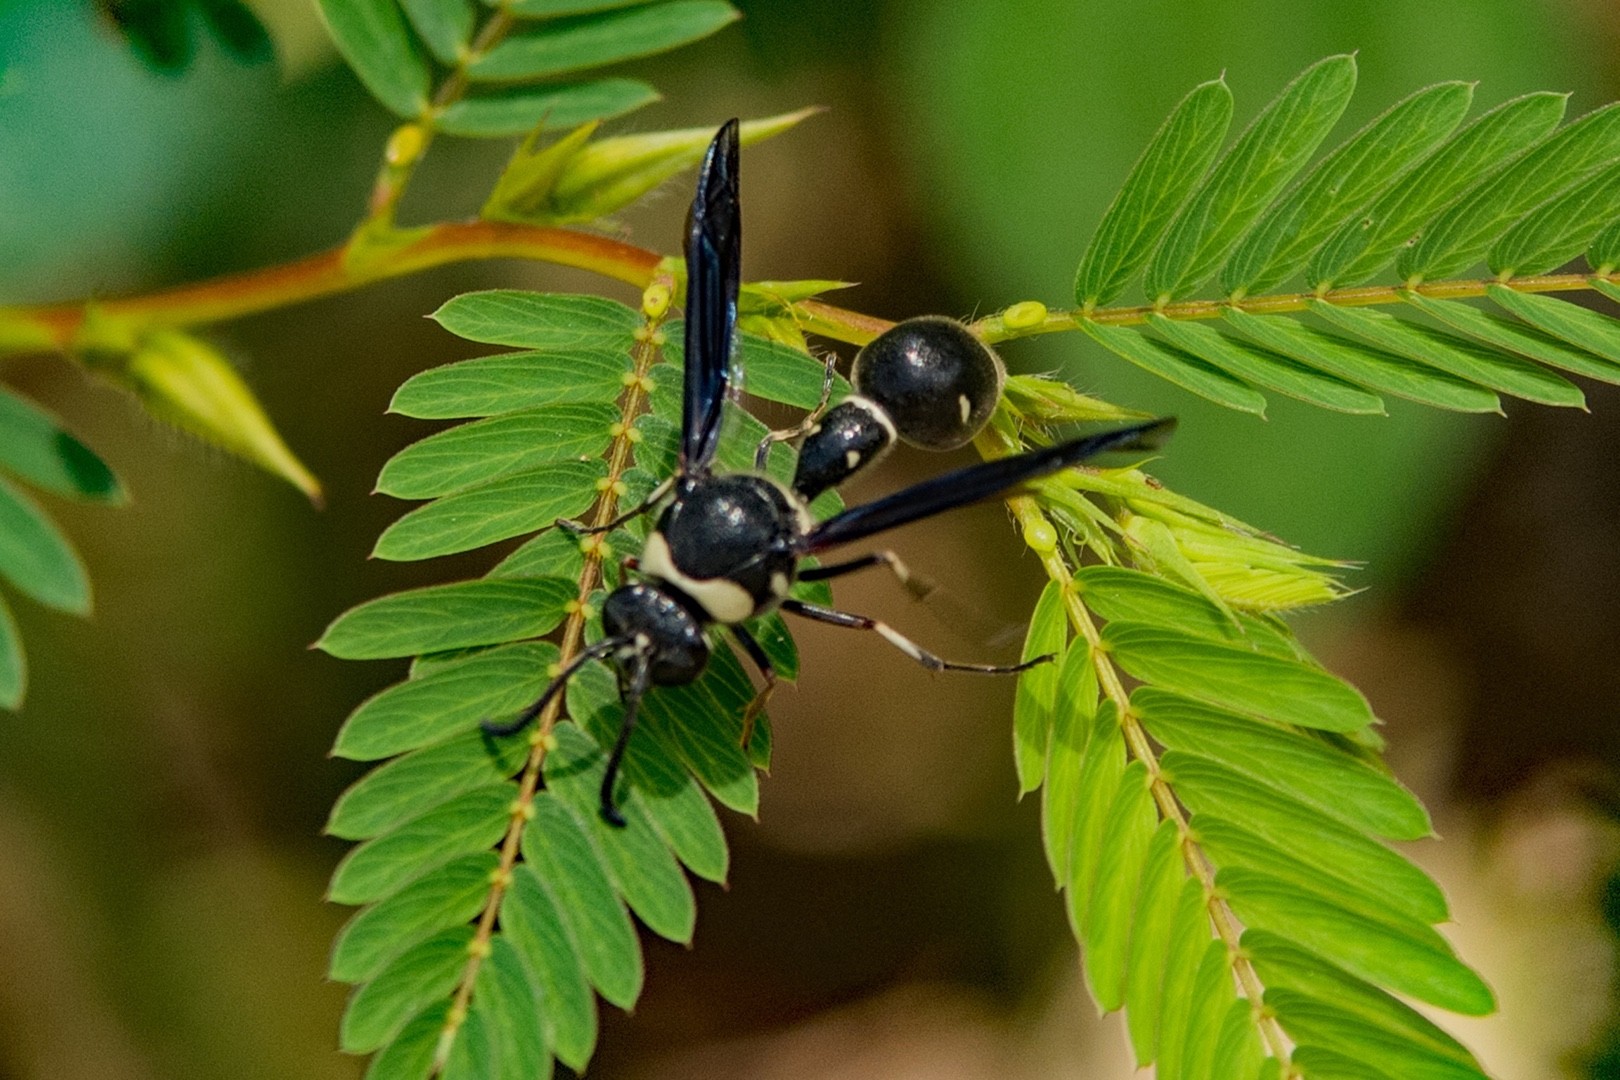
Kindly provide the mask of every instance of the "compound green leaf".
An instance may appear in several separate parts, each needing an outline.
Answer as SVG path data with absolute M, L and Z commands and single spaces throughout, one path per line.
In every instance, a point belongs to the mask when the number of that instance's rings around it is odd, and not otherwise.
M 1212 1057 L 1209 1075 L 1216 1080 L 1227 1077 L 1252 1077 L 1258 1074 L 1264 1058 L 1264 1050 L 1257 1030 L 1253 1006 L 1248 1000 L 1237 998 L 1230 1002 L 1222 1021 Z
M 722 0 L 671 0 L 627 10 L 583 15 L 546 23 L 513 33 L 468 65 L 467 74 L 475 80 L 531 79 L 559 75 L 665 51 L 704 38 L 740 17 L 736 10 Z
M 27 666 L 22 644 L 14 619 L 4 599 L 0 596 L 0 707 L 15 709 L 20 706 L 25 694 L 27 682 Z
M 1235 999 L 1230 957 L 1224 942 L 1212 939 L 1205 949 L 1193 982 L 1180 1074 L 1183 1080 L 1226 1080 L 1212 1074 L 1213 1059 L 1224 1021 Z
M 1606 225 L 1592 240 L 1587 252 L 1587 260 L 1590 266 L 1600 274 L 1606 275 L 1612 272 L 1617 262 L 1620 262 L 1620 219 Z
M 1533 326 L 1568 343 L 1620 364 L 1620 324 L 1608 317 L 1571 303 L 1543 296 L 1519 292 L 1500 285 L 1490 285 L 1486 293 L 1494 303 Z
M 339 732 L 332 754 L 355 760 L 373 760 L 431 744 L 476 728 L 482 721 L 508 718 L 537 699 L 549 681 L 548 668 L 559 656 L 555 646 L 545 642 L 527 642 L 482 652 L 383 690 L 359 705 Z
M 1127 759 L 1118 712 L 1111 702 L 1105 702 L 1097 710 L 1087 742 L 1079 780 L 1080 800 L 1074 817 L 1069 879 L 1065 882 L 1071 923 L 1078 939 L 1082 938 L 1089 921 L 1089 909 L 1097 878 L 1098 867 L 1105 841 L 1108 813 L 1126 775 Z
M 400 592 L 358 605 L 334 620 L 316 646 L 333 656 L 348 659 L 375 659 L 412 656 L 537 637 L 555 628 L 563 617 L 566 604 L 577 597 L 578 583 L 567 579 L 536 577 L 519 579 L 467 581 Z
M 611 441 L 610 426 L 619 419 L 619 410 L 612 402 L 555 405 L 511 413 L 454 427 L 417 442 L 398 453 L 383 466 L 376 490 L 403 499 L 429 499 L 512 473 L 561 460 L 599 457 Z
M 356 983 L 376 978 L 395 956 L 440 931 L 466 922 L 479 913 L 490 890 L 490 876 L 500 861 L 496 853 L 489 851 L 462 857 L 417 880 L 386 899 L 357 913 L 337 935 L 330 963 L 330 977 L 341 981 Z
M 467 792 L 501 780 L 513 774 L 529 755 L 527 732 L 497 740 L 476 729 L 436 745 L 406 754 L 371 770 L 338 798 L 325 828 L 328 834 L 350 840 L 362 840 L 382 835 L 425 810 L 438 806 Z
M 1078 321 L 1082 330 L 1112 352 L 1144 369 L 1215 403 L 1237 410 L 1263 416 L 1266 404 L 1264 396 L 1234 377 L 1191 354 L 1143 335 L 1132 329 L 1102 324 L 1083 318 Z
M 741 723 L 740 710 L 723 707 L 705 680 L 689 686 L 659 688 L 644 699 L 645 723 L 722 805 L 753 817 L 758 809 L 758 781 L 748 754 L 740 745 Z
M 1414 796 L 1386 774 L 1316 738 L 1265 724 L 1152 687 L 1140 687 L 1132 694 L 1131 707 L 1155 740 L 1168 749 L 1200 755 L 1218 762 L 1260 784 L 1268 785 L 1354 828 L 1393 839 L 1410 840 L 1431 835 L 1429 816 Z
M 1124 1005 L 1126 969 L 1132 924 L 1148 847 L 1158 821 L 1145 764 L 1138 759 L 1127 767 L 1105 817 L 1092 892 L 1083 929 L 1085 975 L 1095 1000 L 1104 1011 L 1113 1011 Z
M 1378 920 L 1349 911 L 1326 896 L 1301 889 L 1264 873 L 1240 867 L 1219 870 L 1216 882 L 1244 926 L 1272 931 L 1332 961 L 1350 973 L 1416 999 L 1465 1015 L 1483 1015 L 1495 1009 L 1494 996 L 1478 975 L 1458 961 L 1439 935 L 1418 923 L 1393 916 Z
M 610 78 L 570 84 L 508 87 L 467 95 L 448 106 L 440 115 L 436 126 L 445 133 L 473 137 L 503 137 L 521 135 L 537 129 L 547 131 L 570 129 L 590 121 L 620 117 L 661 99 L 657 91 L 642 81 L 622 78 Z
M 455 64 L 464 48 L 471 41 L 475 20 L 475 9 L 471 0 L 400 0 L 410 24 L 435 58 L 447 66 Z
M 429 316 L 450 332 L 469 341 L 535 350 L 591 351 L 618 347 L 627 352 L 643 319 L 634 309 L 615 301 L 588 295 L 538 293 L 514 290 L 486 290 L 457 295 Z
M 1149 843 L 1142 870 L 1130 938 L 1124 997 L 1130 1039 L 1138 1066 L 1144 1067 L 1154 1061 L 1159 1043 L 1158 1032 L 1163 999 L 1163 978 L 1170 959 L 1168 953 L 1179 901 L 1188 884 L 1197 885 L 1188 878 L 1176 823 L 1167 819 L 1161 822 Z
M 15 487 L 0 478 L 0 575 L 24 594 L 51 608 L 77 614 L 88 614 L 91 604 L 89 582 L 82 564 L 62 533 L 35 503 Z
M 1298 656 L 1293 644 L 1285 634 L 1263 620 L 1239 614 L 1235 621 L 1203 596 L 1156 575 L 1123 567 L 1096 565 L 1083 568 L 1074 574 L 1074 584 L 1089 609 L 1106 621 L 1127 621 L 1166 628 L 1288 659 Z
M 1405 300 L 1424 313 L 1454 328 L 1495 346 L 1579 375 L 1611 383 L 1620 383 L 1620 365 L 1569 345 L 1518 320 L 1506 319 L 1459 301 L 1437 301 L 1408 290 L 1403 295 Z
M 365 1080 L 429 1080 L 439 1039 L 444 1028 L 448 1006 L 448 1001 L 431 1003 L 408 1022 L 390 1042 L 374 1055 L 365 1075 Z
M 1327 672 L 1301 662 L 1256 653 L 1170 630 L 1125 622 L 1112 622 L 1103 630 L 1103 645 L 1123 669 L 1140 680 L 1246 715 L 1322 730 L 1345 732 L 1358 731 L 1373 722 L 1372 712 L 1359 692 Z
M 1070 643 L 1060 662 L 1054 712 L 1054 724 L 1046 760 L 1045 782 L 1042 792 L 1042 836 L 1047 858 L 1057 884 L 1062 887 L 1070 878 L 1074 844 L 1074 829 L 1083 792 L 1081 777 L 1085 749 L 1097 708 L 1098 682 L 1088 643 L 1078 636 Z
M 1078 269 L 1075 281 L 1075 301 L 1087 310 L 1115 299 L 1146 261 L 1174 215 L 1185 203 L 1188 194 L 1204 175 L 1220 147 L 1230 123 L 1233 105 L 1232 95 L 1222 79 L 1199 84 L 1177 105 L 1144 151 L 1101 220 Z
M 1265 998 L 1267 1006 L 1274 1010 L 1289 1035 L 1296 1043 L 1337 1052 L 1391 1076 L 1416 1080 L 1482 1080 L 1484 1073 L 1476 1068 L 1437 1058 L 1404 1040 L 1380 1038 L 1379 1033 L 1369 1032 L 1360 1019 L 1347 1014 L 1334 1005 L 1292 991 L 1268 989 Z
M 1270 208 L 1222 269 L 1222 287 L 1227 295 L 1239 296 L 1267 291 L 1300 270 L 1316 247 L 1350 215 L 1380 193 L 1454 131 L 1467 112 L 1472 99 L 1473 85 L 1461 82 L 1449 82 L 1423 88 L 1389 109 L 1316 165 L 1294 189 Z
M 342 860 L 334 873 L 328 899 L 341 904 L 358 905 L 382 900 L 417 878 L 430 873 L 455 858 L 491 848 L 506 831 L 518 792 L 514 783 L 502 782 L 464 794 L 428 811 L 390 833 L 357 846 Z
M 1304 164 L 1337 121 L 1354 91 L 1356 72 L 1354 57 L 1343 55 L 1322 59 L 1297 76 L 1262 112 L 1215 167 L 1177 217 L 1147 268 L 1146 289 L 1149 299 L 1158 304 L 1186 294 L 1205 281 L 1284 186 Z
M 381 533 L 373 552 L 374 557 L 397 561 L 411 561 L 470 550 L 554 525 L 556 519 L 574 516 L 587 510 L 599 494 L 595 484 L 607 474 L 607 462 L 599 460 L 559 461 L 505 476 L 447 495 L 407 513 Z
M 441 1080 L 485 1080 L 501 1075 L 500 1046 L 496 1040 L 496 1035 L 481 1009 L 474 1006 L 469 1011 L 449 1047 L 444 1066 L 440 1073 Z
M 581 548 L 581 538 L 561 529 L 548 530 L 525 542 L 493 568 L 486 578 L 559 577 L 577 581 L 583 568 L 584 554 Z M 604 563 L 609 565 L 616 555 L 620 545 L 610 537 L 609 546 L 603 550 Z M 623 534 L 616 534 L 620 540 L 626 539 Z
M 557 798 L 541 794 L 531 803 L 537 813 L 522 837 L 523 856 L 548 886 L 569 926 L 587 977 L 604 999 L 627 1010 L 639 995 L 643 980 L 643 960 L 631 921 L 614 890 L 593 841 L 573 812 Z
M 1307 1080 L 1405 1080 L 1399 1077 L 1392 1077 L 1367 1064 L 1358 1057 L 1348 1058 L 1338 1053 L 1313 1046 L 1297 1047 L 1291 1059 L 1293 1065 L 1300 1070 Z
M 627 338 L 622 349 L 610 344 L 534 352 L 516 352 L 458 362 L 421 372 L 401 385 L 390 404 L 390 412 L 425 419 L 449 419 L 490 416 L 530 408 L 576 403 L 596 404 L 613 401 L 623 389 L 632 367 Z
M 543 1005 L 521 956 L 514 945 L 503 936 L 497 935 L 491 941 L 491 952 L 480 965 L 472 1000 L 473 1010 L 486 1019 L 486 1027 L 498 1050 L 499 1071 L 482 1075 L 478 1080 L 546 1080 L 552 1073 L 552 1051 L 546 1037 L 545 1025 L 540 1022 Z
M 1284 316 L 1259 316 L 1229 307 L 1223 313 L 1228 322 L 1246 336 L 1265 347 L 1359 385 L 1435 407 L 1464 412 L 1500 412 L 1500 402 L 1495 394 L 1474 384 L 1335 335 L 1323 333 Z
M 42 489 L 68 497 L 108 503 L 122 503 L 127 496 L 111 469 L 92 451 L 62 427 L 56 419 L 41 408 L 0 388 L 0 469 Z
M 1584 407 L 1584 396 L 1578 387 L 1559 376 L 1526 361 L 1425 326 L 1407 322 L 1385 313 L 1366 309 L 1350 309 L 1312 299 L 1311 311 L 1331 324 L 1382 349 L 1501 392 L 1548 405 Z
M 751 396 L 808 410 L 820 405 L 825 378 L 825 363 L 795 348 L 751 334 L 739 335 L 740 367 L 745 376 L 742 387 Z M 834 374 L 832 396 L 835 401 L 850 392 L 850 384 L 840 375 Z
M 1493 273 L 1501 277 L 1527 276 L 1551 272 L 1582 253 L 1599 229 L 1620 215 L 1620 162 L 1599 170 L 1583 182 L 1552 199 L 1516 222 L 1490 249 L 1488 263 Z
M 1342 225 L 1315 254 L 1305 275 L 1314 290 L 1356 285 L 1387 265 L 1433 216 L 1452 204 L 1466 188 L 1515 159 L 1559 124 L 1567 102 L 1567 94 L 1534 93 L 1506 102 L 1468 124 L 1375 201 L 1369 209 Z
M 1396 267 L 1402 279 L 1408 282 L 1452 276 L 1483 258 L 1491 245 L 1515 221 L 1590 172 L 1620 157 L 1620 102 L 1592 111 L 1540 143 L 1511 165 L 1473 187 L 1428 227 L 1413 246 L 1403 252 Z
M 579 15 L 593 12 L 642 4 L 648 0 L 512 0 L 509 6 L 513 13 L 529 18 L 552 18 L 560 16 Z
M 1020 796 L 1039 787 L 1045 775 L 1047 750 L 1053 728 L 1059 668 L 1053 663 L 1044 663 L 1025 671 L 1018 677 L 1014 708 L 1013 747 Z M 1032 615 L 1021 658 L 1025 662 L 1043 655 L 1059 655 L 1064 651 L 1068 630 L 1063 588 L 1056 580 L 1046 584 Z
M 414 946 L 390 962 L 380 975 L 357 990 L 350 999 L 340 1027 L 340 1047 L 348 1053 L 368 1053 L 381 1047 L 413 1017 L 439 998 L 447 998 L 464 969 L 474 931 L 471 926 L 458 926 L 444 931 Z
M 1213 939 L 1206 897 L 1202 884 L 1195 878 L 1189 877 L 1184 881 L 1176 903 L 1162 980 L 1156 1053 L 1157 1073 L 1167 1078 L 1180 1077 L 1185 1059 L 1186 1039 L 1193 1012 L 1192 996 L 1198 971 L 1204 958 L 1211 950 L 1224 948 L 1219 941 Z
M 567 917 L 534 868 L 521 864 L 514 868 L 512 882 L 503 899 L 500 917 L 502 936 L 514 946 L 539 990 L 544 1006 L 537 1019 L 558 1059 L 577 1072 L 582 1071 L 593 1052 L 597 1036 L 597 1010 Z
M 368 90 L 384 105 L 401 117 L 415 118 L 427 109 L 431 77 L 429 66 L 411 34 L 396 0 L 317 0 L 318 7 L 337 48 Z
M 1385 405 L 1378 396 L 1336 377 L 1305 366 L 1276 353 L 1260 348 L 1198 323 L 1170 319 L 1157 313 L 1149 313 L 1148 325 L 1176 347 L 1241 379 L 1315 405 L 1342 412 L 1361 414 L 1382 414 Z

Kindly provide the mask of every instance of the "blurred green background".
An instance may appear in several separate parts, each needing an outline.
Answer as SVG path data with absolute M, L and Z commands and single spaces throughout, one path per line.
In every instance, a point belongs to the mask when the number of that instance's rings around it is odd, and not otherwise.
M 328 806 L 358 770 L 324 754 L 346 711 L 400 673 L 390 664 L 344 664 L 304 650 L 337 611 L 380 592 L 479 572 L 486 557 L 397 566 L 364 558 L 400 504 L 368 493 L 381 462 L 428 428 L 382 412 L 400 380 L 470 349 L 421 318 L 453 293 L 487 286 L 624 292 L 569 270 L 508 263 L 455 267 L 211 329 L 330 495 L 318 513 L 289 488 L 143 419 L 129 402 L 51 357 L 6 362 L 0 377 L 58 411 L 123 474 L 134 504 L 119 510 L 52 505 L 90 564 L 98 608 L 88 624 L 16 604 L 34 670 L 28 707 L 0 720 L 0 1078 L 357 1077 L 363 1066 L 332 1051 L 343 990 L 321 979 L 330 937 L 348 913 L 319 899 L 342 845 L 319 834 Z M 1611 948 L 1598 919 L 1597 884 L 1615 856 L 1614 832 L 1586 808 L 1617 756 L 1620 628 L 1620 392 L 1589 384 L 1590 416 L 1509 403 L 1507 418 L 1456 418 L 1392 403 L 1390 418 L 1344 418 L 1275 398 L 1267 421 L 1215 409 L 1067 335 L 1008 347 L 1015 370 L 1060 370 L 1087 391 L 1184 419 L 1158 474 L 1175 487 L 1318 553 L 1366 561 L 1360 597 L 1300 624 L 1324 660 L 1362 685 L 1389 726 L 1392 764 L 1432 804 L 1444 841 L 1414 852 L 1453 892 L 1458 942 L 1501 992 L 1502 1016 L 1456 1028 L 1508 1080 L 1576 1075 L 1610 1008 Z M 1477 78 L 1476 111 L 1531 89 L 1569 90 L 1572 115 L 1620 96 L 1620 14 L 1604 0 L 1453 0 L 1299 4 L 1273 0 L 865 0 L 821 5 L 739 0 L 746 19 L 708 42 L 639 68 L 668 98 L 621 125 L 639 131 L 828 104 L 830 112 L 749 154 L 747 277 L 858 280 L 843 303 L 892 318 L 927 310 L 966 315 L 1034 297 L 1061 306 L 1090 230 L 1158 121 L 1190 86 L 1225 71 L 1243 123 L 1298 69 L 1326 54 L 1357 49 L 1361 80 L 1341 135 L 1421 84 Z M 1095 1020 L 1039 847 L 1036 805 L 1015 805 L 1007 739 L 1010 684 L 932 678 L 840 634 L 801 633 L 807 676 L 774 707 L 778 750 L 760 821 L 727 820 L 735 851 L 730 889 L 702 886 L 695 950 L 649 940 L 649 986 L 633 1020 L 608 1012 L 593 1077 L 1109 1077 L 1129 1074 L 1118 1022 Z M 0 0 L 0 304 L 117 295 L 285 259 L 340 242 L 360 213 L 389 122 L 332 54 L 308 0 L 255 2 L 276 43 L 277 63 L 244 67 L 205 38 L 184 75 L 151 73 L 85 0 Z M 907 560 L 1000 626 L 1016 626 L 1039 586 L 999 510 L 987 507 L 896 538 Z M 474 212 L 505 158 L 506 146 L 441 140 L 405 201 L 406 222 Z M 841 591 L 846 606 L 884 613 L 943 652 L 976 656 L 998 647 L 879 581 Z M 672 250 L 683 201 L 668 193 L 625 217 L 634 241 Z M 855 498 L 943 468 L 939 459 L 900 452 Z

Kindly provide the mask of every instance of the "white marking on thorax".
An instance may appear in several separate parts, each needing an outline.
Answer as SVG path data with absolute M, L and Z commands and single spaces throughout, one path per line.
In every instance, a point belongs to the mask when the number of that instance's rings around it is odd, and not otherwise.
M 655 532 L 648 537 L 640 558 L 641 571 L 650 577 L 667 582 L 679 589 L 697 603 L 714 621 L 724 624 L 741 623 L 752 615 L 755 607 L 753 598 L 742 586 L 725 578 L 695 579 L 682 572 L 674 563 L 667 540 L 661 533 Z
M 864 410 L 875 419 L 887 434 L 887 441 L 891 443 L 897 439 L 897 431 L 892 420 L 883 408 L 871 399 L 861 395 L 851 395 L 845 399 L 845 403 L 854 405 Z

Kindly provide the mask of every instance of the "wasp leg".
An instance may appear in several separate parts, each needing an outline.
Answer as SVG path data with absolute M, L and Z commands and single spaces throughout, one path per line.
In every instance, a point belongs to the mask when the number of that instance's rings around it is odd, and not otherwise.
M 758 715 L 762 712 L 777 685 L 778 676 L 773 664 L 758 642 L 750 633 L 740 626 L 733 625 L 728 628 L 733 637 L 742 647 L 761 674 L 765 684 L 749 703 L 743 716 L 740 746 L 746 749 L 750 743 Z
M 611 826 L 622 828 L 627 823 L 614 804 L 613 791 L 637 716 L 641 700 L 647 690 L 650 676 L 650 666 L 645 657 L 638 657 L 633 662 L 630 678 L 624 692 L 624 712 L 617 738 L 609 756 L 600 791 L 600 810 L 603 820 Z
M 481 722 L 480 727 L 484 734 L 491 737 L 504 737 L 516 733 L 535 719 L 578 670 L 591 660 L 604 657 L 625 642 L 618 638 L 607 638 L 587 648 L 577 655 L 561 670 L 536 701 L 511 720 L 503 723 L 487 720 Z
M 936 591 L 937 585 L 931 580 L 913 575 L 907 566 L 892 551 L 884 550 L 840 563 L 833 563 L 801 570 L 797 578 L 802 581 L 829 580 L 879 565 L 885 566 L 914 599 L 925 600 Z
M 1014 665 L 999 665 L 964 663 L 945 660 L 922 648 L 881 621 L 869 617 L 820 606 L 789 598 L 782 603 L 781 609 L 808 619 L 846 628 L 875 631 L 891 644 L 930 671 L 962 671 L 989 674 L 1013 674 L 1055 659 L 1055 654 L 1045 654 Z
M 826 359 L 823 384 L 817 406 L 798 423 L 789 428 L 771 431 L 762 439 L 757 448 L 754 463 L 755 470 L 762 472 L 765 468 L 770 448 L 774 443 L 791 441 L 808 434 L 825 412 L 829 403 L 836 373 L 837 354 L 829 354 Z
M 609 532 L 650 511 L 672 490 L 676 477 L 670 477 L 658 485 L 642 502 L 605 523 L 592 526 L 575 520 L 560 518 L 555 520 L 554 525 L 576 535 L 592 535 Z

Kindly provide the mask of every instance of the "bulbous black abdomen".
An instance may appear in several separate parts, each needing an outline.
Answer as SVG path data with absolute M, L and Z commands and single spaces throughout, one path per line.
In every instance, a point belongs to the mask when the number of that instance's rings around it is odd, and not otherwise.
M 996 354 L 958 321 L 941 316 L 922 316 L 902 321 L 864 347 L 854 359 L 850 379 L 859 393 L 875 401 L 889 415 L 900 439 L 928 450 L 948 450 L 967 444 L 988 421 L 1001 392 L 1005 371 Z

